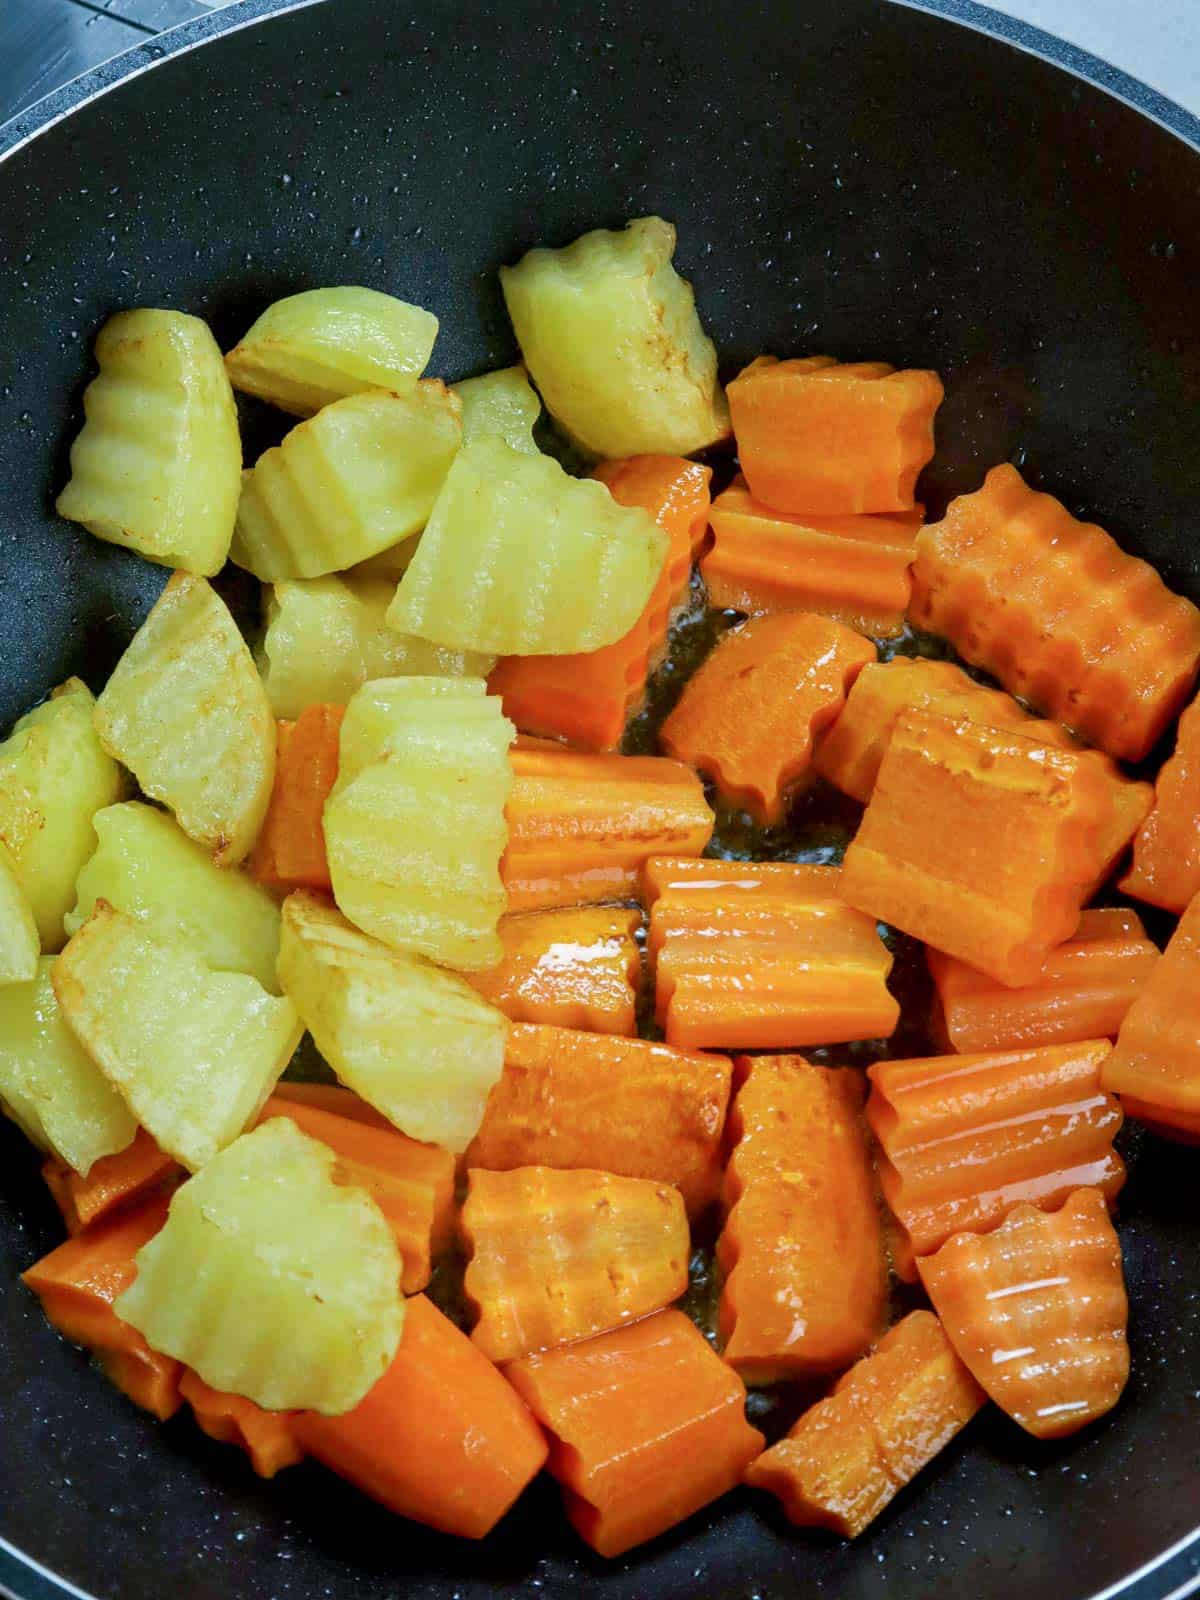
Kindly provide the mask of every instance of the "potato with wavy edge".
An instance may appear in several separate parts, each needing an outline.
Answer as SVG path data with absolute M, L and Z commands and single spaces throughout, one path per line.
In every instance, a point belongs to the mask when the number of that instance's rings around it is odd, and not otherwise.
M 561 654 L 595 650 L 627 634 L 644 610 L 666 559 L 668 538 L 643 509 L 619 505 L 600 482 L 572 478 L 550 457 L 521 454 L 499 438 L 491 436 L 465 447 L 448 473 L 417 550 L 387 615 L 391 626 L 453 648 L 512 655 Z
M 49 699 L 21 718 L 0 748 L 0 843 L 7 847 L 20 889 L 31 908 L 43 950 L 58 951 L 65 941 L 63 919 L 73 904 L 76 878 L 96 847 L 93 814 L 121 799 L 124 778 L 119 766 L 102 747 L 93 724 L 94 697 L 84 684 L 74 677 L 55 690 Z
M 595 230 L 562 249 L 532 249 L 516 266 L 500 269 L 501 286 L 525 362 L 551 414 L 580 444 L 597 456 L 614 458 L 649 452 L 689 454 L 729 435 L 728 408 L 718 382 L 716 351 L 700 325 L 690 284 L 678 276 L 672 264 L 677 232 L 672 224 L 653 216 L 632 220 L 622 231 Z
M 423 380 L 403 395 L 371 390 L 335 402 L 292 429 L 280 445 L 265 451 L 244 478 L 230 558 L 264 582 L 317 577 L 355 565 L 421 532 L 461 442 L 461 402 L 439 380 Z
M 340 398 L 377 388 L 398 393 L 415 386 L 429 359 L 438 333 L 438 320 L 432 313 L 376 290 L 355 285 L 313 289 L 282 298 L 268 307 L 224 359 L 232 386 L 298 416 L 307 417 Z
M 253 845 L 269 804 L 275 769 L 275 725 L 265 691 L 249 651 L 225 604 L 204 580 L 176 572 L 122 656 L 96 705 L 95 724 L 102 747 L 131 769 L 145 793 L 170 807 L 185 833 L 209 850 L 219 865 L 232 865 L 243 859 Z
M 197 318 L 171 310 L 144 309 L 119 313 L 104 325 L 94 348 L 100 371 L 84 392 L 85 425 L 71 448 L 71 478 L 55 502 L 59 514 L 106 541 L 132 548 L 151 561 L 209 576 L 220 570 L 228 555 L 239 499 L 242 452 L 235 404 L 221 354 L 206 324 Z
M 483 437 L 499 436 L 515 450 L 532 455 L 540 453 L 533 437 L 533 429 L 541 413 L 541 403 L 529 382 L 525 368 L 519 364 L 459 382 L 452 387 L 462 402 L 463 444 L 468 445 Z
M 286 1119 L 276 1119 L 240 1138 L 174 1194 L 165 1226 L 136 1254 L 137 1278 L 113 1304 L 118 1316 L 143 1334 L 151 1348 L 181 1360 L 214 1389 L 242 1396 L 271 1411 L 306 1409 L 333 1416 L 351 1410 L 384 1374 L 398 1349 L 404 1318 L 398 1251 L 382 1212 L 364 1191 L 334 1183 L 334 1154 Z
M 6 847 L 0 844 L 0 985 L 31 981 L 36 973 L 41 949 L 37 926 L 32 909 L 19 881 L 11 856 Z
M 245 875 L 216 867 L 205 851 L 186 836 L 168 815 L 142 802 L 129 802 L 97 812 L 94 822 L 100 845 L 78 878 L 76 906 L 65 918 L 68 935 L 77 933 L 101 900 L 137 918 L 151 929 L 185 940 L 215 969 L 248 973 L 272 993 L 278 993 L 275 965 L 279 941 L 279 908 L 269 894 Z
M 256 980 L 242 973 L 215 973 L 189 945 L 101 902 L 53 966 L 53 987 L 64 1016 L 85 1048 L 159 1146 L 194 1171 L 237 1137 L 257 1113 L 293 1055 L 303 1030 L 291 1000 L 270 996 Z

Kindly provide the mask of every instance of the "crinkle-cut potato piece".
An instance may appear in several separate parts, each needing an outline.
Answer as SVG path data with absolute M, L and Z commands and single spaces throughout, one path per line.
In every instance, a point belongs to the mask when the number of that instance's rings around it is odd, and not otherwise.
M 463 444 L 468 445 L 483 437 L 499 436 L 514 449 L 527 454 L 540 454 L 533 436 L 533 429 L 541 413 L 541 402 L 530 384 L 525 367 L 519 364 L 462 381 L 452 386 L 462 403 Z
M 642 508 L 621 506 L 601 482 L 572 478 L 551 457 L 523 454 L 493 435 L 464 448 L 451 469 L 387 616 L 392 626 L 448 647 L 507 655 L 564 654 L 595 650 L 624 636 L 640 618 L 663 566 L 669 545 L 666 535 Z
M 193 947 L 101 902 L 53 966 L 53 986 L 63 1015 L 87 1051 L 161 1149 L 195 1171 L 238 1137 L 255 1116 L 292 1057 L 304 1030 L 291 1000 L 272 996 L 247 974 L 213 971 Z
M 501 284 L 524 361 L 551 415 L 587 450 L 600 457 L 621 458 L 646 453 L 691 454 L 729 435 L 729 411 L 718 381 L 716 352 L 697 315 L 692 288 L 671 266 L 677 237 L 674 225 L 654 216 L 633 220 L 622 230 L 590 232 L 563 249 L 533 249 L 516 266 L 500 269 Z
M 461 402 L 440 380 L 422 380 L 402 394 L 373 390 L 340 399 L 294 427 L 279 446 L 266 450 L 244 479 L 230 558 L 264 582 L 317 577 L 348 568 L 422 531 L 461 442 Z
M 242 451 L 234 399 L 220 351 L 207 325 L 198 318 L 171 310 L 143 309 L 117 313 L 102 328 L 94 348 L 100 371 L 84 393 L 85 424 L 71 448 L 71 477 L 56 503 L 59 514 L 106 541 L 131 548 L 153 562 L 210 576 L 220 570 L 228 556 L 239 500 Z
M 243 859 L 253 845 L 267 810 L 274 778 L 276 731 L 267 696 L 251 655 L 227 607 L 204 580 L 176 572 L 119 661 L 96 705 L 96 728 L 104 748 L 132 771 L 145 793 L 171 808 L 185 833 L 209 850 L 218 865 L 233 865 Z
M 260 668 L 273 714 L 291 720 L 312 704 L 345 705 L 363 684 L 374 679 L 413 675 L 486 677 L 494 665 L 494 656 L 447 649 L 417 637 L 396 632 L 385 620 L 396 584 L 371 578 L 329 576 L 278 583 L 269 593 L 266 606 L 266 628 L 260 652 Z
M 37 925 L 29 902 L 21 886 L 12 857 L 5 846 L 0 845 L 0 986 L 31 981 L 36 975 L 41 948 Z
M 43 951 L 56 952 L 65 943 L 64 917 L 73 904 L 77 876 L 96 847 L 93 814 L 121 799 L 125 779 L 118 764 L 102 746 L 94 725 L 95 699 L 79 679 L 71 679 L 55 690 L 49 699 L 21 718 L 0 748 L 0 842 L 8 848 L 19 885 L 33 913 Z
M 400 392 L 415 385 L 429 360 L 438 332 L 438 320 L 432 313 L 382 292 L 365 287 L 347 286 L 312 289 L 279 300 L 268 307 L 224 360 L 233 387 L 256 396 L 295 416 L 307 417 L 336 400 L 374 388 Z
M 79 1042 L 63 1018 L 51 983 L 52 957 L 38 960 L 33 979 L 0 987 L 0 1102 L 36 1146 L 54 1154 L 84 1177 L 98 1159 L 125 1150 L 133 1141 L 139 1127 L 129 1108 Z
M 502 1075 L 508 1020 L 460 978 L 418 957 L 396 952 L 357 930 L 335 909 L 315 895 L 298 890 L 285 900 L 278 975 L 321 1053 L 342 1082 L 411 1137 L 461 1153 L 478 1131 L 490 1089 Z
M 453 968 L 479 971 L 495 964 L 503 952 L 496 925 L 506 903 L 498 865 L 508 837 L 505 809 L 513 780 L 507 752 L 515 731 L 481 678 L 408 677 L 367 683 L 350 703 L 341 729 L 339 777 L 324 811 L 324 831 L 334 897 L 342 913 L 359 928 L 395 949 L 411 951 Z
M 169 815 L 145 803 L 131 801 L 99 811 L 93 821 L 100 844 L 78 878 L 76 906 L 66 917 L 67 934 L 75 934 L 91 916 L 99 900 L 140 919 L 149 929 L 186 941 L 213 969 L 247 973 L 272 993 L 279 993 L 275 969 L 279 943 L 280 911 L 274 898 L 246 874 L 215 866 L 206 851 L 186 836 Z
M 141 1333 L 151 1348 L 182 1361 L 214 1389 L 243 1396 L 267 1410 L 311 1410 L 334 1416 L 352 1409 L 384 1374 L 398 1349 L 404 1317 L 399 1254 L 390 1229 L 375 1200 L 362 1189 L 334 1182 L 334 1153 L 285 1118 L 277 1118 L 242 1136 L 175 1192 L 164 1227 L 136 1254 L 136 1280 L 113 1303 L 117 1315 Z

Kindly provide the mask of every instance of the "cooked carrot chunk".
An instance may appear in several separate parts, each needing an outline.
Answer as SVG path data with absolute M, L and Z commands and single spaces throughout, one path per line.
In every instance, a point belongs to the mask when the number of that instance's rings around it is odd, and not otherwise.
M 1179 722 L 1175 750 L 1159 772 L 1156 782 L 1154 807 L 1134 840 L 1132 866 L 1120 883 L 1123 890 L 1135 898 L 1180 914 L 1200 890 L 1200 699 L 1187 708 Z
M 743 1385 L 684 1314 L 669 1309 L 631 1325 L 572 1346 L 524 1358 L 506 1369 L 511 1382 L 552 1436 L 548 1469 L 562 1484 L 567 1515 L 582 1538 L 600 1554 L 612 1558 L 668 1530 L 733 1487 L 762 1447 L 762 1436 L 745 1422 Z
M 163 1152 L 144 1129 L 139 1129 L 134 1141 L 124 1150 L 97 1160 L 85 1178 L 54 1157 L 43 1165 L 43 1177 L 63 1216 L 68 1234 L 74 1235 L 133 1200 L 139 1199 L 171 1177 L 182 1177 L 182 1169 Z
M 546 1023 L 592 1031 L 628 1035 L 636 1033 L 636 990 L 642 961 L 634 935 L 641 921 L 638 911 L 604 906 L 522 913 L 501 918 L 498 929 L 504 952 L 498 967 L 468 975 L 468 981 L 484 997 L 515 1022 Z
M 1139 1115 L 1148 1110 L 1156 1121 L 1172 1125 L 1183 1115 L 1182 1131 L 1190 1131 L 1188 1120 L 1200 1116 L 1200 895 L 1196 896 L 1182 917 L 1163 955 L 1125 1017 L 1114 1050 L 1103 1065 L 1104 1088 L 1139 1102 Z
M 339 758 L 339 739 L 344 707 L 320 704 L 307 707 L 296 721 L 280 721 L 277 725 L 277 751 L 275 779 L 269 808 L 248 867 L 259 882 L 285 890 L 302 887 L 331 891 L 323 825 L 324 808 L 337 777 Z
M 386 1130 L 395 1128 L 391 1121 L 352 1091 L 338 1084 L 280 1080 L 272 1091 L 272 1098 L 297 1103 Z
M 291 1413 L 267 1411 L 241 1396 L 223 1393 L 210 1387 L 192 1371 L 185 1368 L 180 1383 L 180 1395 L 191 1407 L 198 1426 L 210 1437 L 218 1441 L 237 1445 L 248 1455 L 254 1470 L 260 1477 L 271 1479 L 281 1470 L 302 1461 L 304 1453 L 295 1436 Z

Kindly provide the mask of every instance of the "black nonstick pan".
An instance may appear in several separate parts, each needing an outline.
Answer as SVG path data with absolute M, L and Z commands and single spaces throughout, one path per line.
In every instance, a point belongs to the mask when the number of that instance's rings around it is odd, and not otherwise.
M 679 224 L 679 258 L 730 371 L 761 350 L 876 358 L 938 369 L 947 381 L 937 460 L 923 487 L 933 510 L 1006 458 L 1159 566 L 1173 586 L 1200 598 L 1200 127 L 1178 109 L 1027 29 L 1009 28 L 1020 49 L 977 30 L 995 16 L 951 0 L 923 10 L 876 0 L 659 0 L 659 4 L 344 0 L 301 7 L 249 0 L 82 79 L 0 135 L 11 147 L 0 165 L 0 720 L 4 725 L 72 671 L 99 686 L 162 583 L 163 573 L 54 519 L 94 331 L 116 306 L 174 305 L 209 317 L 224 348 L 277 295 L 330 282 L 369 283 L 435 309 L 443 321 L 434 370 L 455 378 L 514 358 L 494 270 L 535 242 L 564 243 L 585 228 L 657 211 Z M 1200 1154 L 1130 1135 L 1131 1178 L 1120 1205 L 1132 1304 L 1134 1376 L 1118 1413 L 1075 1441 L 1038 1447 L 992 1408 L 854 1545 L 792 1532 L 765 1504 L 736 1495 L 633 1556 L 606 1566 L 575 1542 L 546 1481 L 481 1545 L 459 1544 L 390 1517 L 314 1466 L 267 1484 L 181 1419 L 163 1428 L 143 1418 L 48 1327 L 16 1275 L 59 1239 L 59 1224 L 19 1135 L 0 1129 L 0 1588 L 26 1600 L 81 1593 L 105 1600 L 475 1600 L 486 1595 L 727 1600 L 825 1595 L 843 1600 L 1074 1600 L 1118 1593 L 1146 1600 L 1187 1593 L 1200 1565 L 1200 1338 Z

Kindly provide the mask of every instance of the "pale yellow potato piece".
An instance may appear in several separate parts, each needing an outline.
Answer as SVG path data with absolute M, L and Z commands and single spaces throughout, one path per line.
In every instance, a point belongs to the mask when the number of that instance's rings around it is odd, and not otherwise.
M 216 1390 L 241 1395 L 271 1410 L 307 1409 L 333 1415 L 352 1409 L 387 1371 L 399 1345 L 404 1317 L 400 1260 L 392 1232 L 374 1199 L 361 1189 L 335 1183 L 333 1152 L 281 1117 L 241 1137 L 174 1193 L 165 1226 L 137 1253 L 137 1279 L 113 1304 L 117 1315 L 141 1332 L 152 1348 L 183 1362 Z
M 529 454 L 539 454 L 533 435 L 533 429 L 541 413 L 541 403 L 529 382 L 525 368 L 519 364 L 459 382 L 452 387 L 462 402 L 463 444 L 467 445 L 482 437 L 499 436 L 514 449 Z
M 11 855 L 5 846 L 0 845 L 0 985 L 29 982 L 36 976 L 41 948 L 37 925 L 29 902 L 22 888 Z
M 59 515 L 80 523 L 99 538 L 134 549 L 151 561 L 208 576 L 220 570 L 228 556 L 239 499 L 242 452 L 234 398 L 220 351 L 207 326 L 197 318 L 172 310 L 142 309 L 116 314 L 103 327 L 94 348 L 100 371 L 86 389 L 83 402 L 86 422 L 71 449 L 71 478 L 56 501 Z
M 265 691 L 251 655 L 227 607 L 205 581 L 176 572 L 119 661 L 96 706 L 96 727 L 103 747 L 132 770 L 145 793 L 170 807 L 185 833 L 205 847 L 220 865 L 233 865 L 245 857 L 255 841 L 268 805 L 274 780 L 276 729 Z
M 103 748 L 94 727 L 95 701 L 88 687 L 73 678 L 54 691 L 51 697 L 17 722 L 10 737 L 0 745 L 0 843 L 7 847 L 21 890 L 33 914 L 43 951 L 56 952 L 65 943 L 64 917 L 73 904 L 76 878 L 95 848 L 94 813 L 120 799 L 125 784 L 121 768 Z
M 261 398 L 294 415 L 306 418 L 334 401 L 375 387 L 400 393 L 416 384 L 428 361 L 439 330 L 435 315 L 380 291 L 364 287 L 344 286 L 309 290 L 276 301 L 259 317 L 224 361 L 234 388 Z
M 216 866 L 204 849 L 186 836 L 168 814 L 142 802 L 129 802 L 99 811 L 93 819 L 99 842 L 96 851 L 79 876 L 75 909 L 65 917 L 68 935 L 78 932 L 101 900 L 141 920 L 148 928 L 189 943 L 213 969 L 247 973 L 272 993 L 279 993 L 276 972 L 280 923 L 279 905 L 266 890 L 241 871 Z
M 549 412 L 585 449 L 599 457 L 619 458 L 653 451 L 687 455 L 729 435 L 729 411 L 718 381 L 716 350 L 700 325 L 690 284 L 678 276 L 671 263 L 676 241 L 675 226 L 655 216 L 633 220 L 621 231 L 596 230 L 561 249 L 533 249 L 514 267 L 500 269 L 501 284 L 524 360 Z
M 137 918 L 101 902 L 53 965 L 53 984 L 62 1012 L 81 1043 L 159 1146 L 193 1171 L 238 1137 L 256 1115 L 295 1052 L 303 1030 L 291 1000 L 273 997 L 248 974 L 213 971 L 193 947 L 150 927 Z
M 231 559 L 265 582 L 316 577 L 348 568 L 414 535 L 422 530 L 461 442 L 461 402 L 438 380 L 422 380 L 402 395 L 372 390 L 335 402 L 292 429 L 280 446 L 267 450 L 244 479 Z

